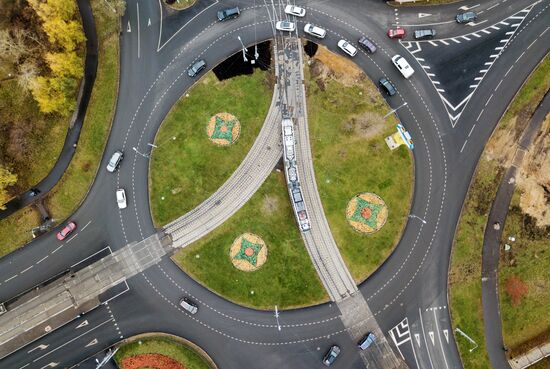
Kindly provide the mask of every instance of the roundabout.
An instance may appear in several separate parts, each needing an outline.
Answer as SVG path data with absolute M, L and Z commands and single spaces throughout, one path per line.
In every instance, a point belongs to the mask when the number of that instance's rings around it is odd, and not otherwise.
M 344 38 L 352 42 L 361 35 L 368 35 L 378 46 L 377 54 L 368 54 L 361 49 L 353 60 L 374 82 L 384 75 L 397 84 L 398 94 L 387 100 L 414 140 L 414 187 L 408 221 L 396 247 L 390 255 L 353 295 L 339 302 L 274 313 L 278 301 L 266 300 L 266 311 L 258 311 L 235 304 L 214 293 L 180 270 L 168 257 L 125 281 L 127 288 L 105 299 L 100 306 L 40 339 L 37 344 L 52 345 L 57 350 L 20 350 L 4 359 L 8 367 L 20 368 L 28 362 L 39 368 L 57 361 L 69 366 L 90 358 L 82 367 L 94 366 L 96 353 L 125 337 L 149 331 L 163 331 L 181 335 L 200 345 L 223 368 L 250 367 L 251 363 L 262 363 L 262 368 L 308 368 L 319 366 L 324 351 L 333 344 L 343 347 L 336 368 L 363 368 L 367 362 L 378 362 L 377 350 L 357 351 L 355 337 L 366 333 L 363 326 L 349 320 L 358 298 L 364 298 L 372 314 L 358 314 L 361 321 L 379 326 L 377 344 L 386 341 L 393 355 L 410 368 L 461 368 L 461 363 L 456 346 L 447 306 L 446 277 L 454 227 L 479 153 L 503 109 L 499 104 L 510 98 L 541 53 L 541 48 L 530 48 L 523 57 L 530 62 L 517 65 L 514 79 L 502 79 L 501 93 L 490 100 L 472 99 L 454 128 L 449 125 L 447 113 L 431 81 L 418 64 L 413 65 L 417 73 L 405 81 L 391 63 L 391 56 L 398 53 L 413 61 L 402 44 L 385 38 L 385 25 L 394 20 L 393 9 L 377 2 L 369 2 L 368 10 L 350 1 L 341 4 L 307 3 L 305 20 L 295 19 L 300 37 L 306 21 L 314 21 L 327 29 L 327 37 L 321 43 L 337 53 L 337 40 Z M 237 35 L 252 54 L 253 44 L 273 37 L 271 8 L 247 2 L 239 4 L 242 14 L 232 22 L 221 24 L 213 21 L 219 6 L 207 4 L 193 20 L 179 16 L 161 18 L 157 3 L 139 3 L 130 0 L 122 24 L 133 24 L 132 32 L 122 32 L 121 91 L 116 114 L 102 167 L 111 152 L 121 149 L 126 155 L 117 174 L 99 172 L 88 196 L 73 217 L 80 226 L 70 247 L 47 246 L 48 263 L 30 255 L 46 238 L 41 238 L 14 256 L 14 264 L 26 266 L 32 260 L 33 273 L 18 273 L 17 287 L 10 279 L 11 275 L 3 276 L 1 289 L 5 301 L 40 282 L 37 278 L 54 275 L 66 266 L 49 260 L 62 260 L 70 266 L 80 261 L 83 255 L 93 255 L 107 246 L 115 251 L 158 233 L 185 253 L 192 249 L 189 245 L 230 222 L 229 218 L 245 205 L 268 177 L 280 158 L 280 112 L 263 114 L 268 122 L 253 136 L 262 138 L 257 146 L 250 140 L 250 159 L 242 158 L 247 167 L 236 166 L 217 185 L 201 194 L 200 200 L 188 204 L 185 217 L 174 223 L 181 210 L 166 216 L 156 227 L 151 218 L 148 182 L 149 157 L 171 145 L 151 147 L 161 123 L 172 107 L 196 80 L 187 79 L 186 68 L 199 58 L 205 59 L 209 68 L 243 49 Z M 237 273 L 254 276 L 267 271 L 276 259 L 275 244 L 263 231 L 247 228 L 236 231 L 220 246 L 225 263 Z M 268 261 L 256 271 L 244 273 L 234 269 L 227 250 L 238 234 L 253 232 L 260 235 L 269 249 Z M 378 232 L 363 238 L 365 243 L 388 229 L 394 210 L 387 197 L 376 189 L 364 187 L 346 195 L 343 208 L 354 195 L 367 191 L 376 193 L 389 204 L 388 221 Z M 523 50 L 508 48 L 495 64 L 495 70 L 507 71 Z M 117 209 L 112 197 L 116 188 L 127 188 L 128 209 Z M 231 110 L 243 125 L 243 131 L 233 145 L 224 148 L 208 143 L 217 150 L 234 150 L 246 140 L 244 116 Z M 192 316 L 177 305 L 182 296 L 187 296 L 198 304 L 199 312 Z M 532 29 L 540 30 L 540 18 L 535 18 L 527 30 L 518 36 L 516 43 L 529 45 Z M 375 209 L 365 205 L 355 219 L 373 219 Z M 209 117 L 230 109 L 222 107 L 210 112 L 197 131 L 206 140 L 204 126 Z M 483 83 L 475 94 L 493 96 Z M 292 239 L 299 241 L 302 236 L 294 224 Z M 325 292 L 318 279 L 312 291 Z M 484 124 L 471 126 L 483 112 Z M 315 177 L 300 176 L 303 183 L 315 181 Z M 136 20 L 143 22 L 138 41 Z M 449 33 L 460 31 L 453 25 L 446 29 Z M 339 217 L 349 226 L 342 210 Z M 317 271 L 310 261 L 310 273 Z M 145 28 L 150 16 L 152 27 Z M 271 182 L 285 181 L 280 176 Z M 274 101 L 282 98 L 276 91 Z M 97 344 L 85 346 L 96 338 Z M 205 260 L 202 250 L 198 260 Z

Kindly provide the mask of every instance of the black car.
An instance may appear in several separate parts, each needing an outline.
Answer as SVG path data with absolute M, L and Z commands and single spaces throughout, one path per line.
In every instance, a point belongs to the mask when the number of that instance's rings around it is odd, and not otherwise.
M 239 7 L 235 6 L 236 7 L 223 9 L 217 12 L 217 17 L 219 21 L 223 21 L 236 18 L 240 15 L 240 12 Z
M 331 366 L 339 355 L 341 351 L 341 350 L 338 345 L 334 345 L 330 347 L 330 348 L 324 356 L 323 359 L 323 363 L 326 367 Z
M 387 94 L 387 95 L 391 96 L 395 95 L 397 91 L 395 86 L 391 81 L 386 78 L 381 78 L 379 81 L 379 85 Z
M 368 38 L 363 36 L 358 40 L 358 44 L 364 48 L 367 52 L 372 53 L 376 52 L 377 49 L 373 42 L 368 39 Z
M 455 20 L 456 18 L 457 23 L 467 23 L 475 21 L 477 19 L 477 15 L 475 12 L 471 11 L 469 12 L 461 13 L 457 15 L 456 16 Z
M 436 31 L 433 29 L 421 29 L 419 30 L 415 30 L 414 33 L 414 38 L 417 39 L 430 39 L 436 36 Z
M 202 70 L 206 68 L 206 63 L 205 61 L 201 59 L 194 63 L 188 70 L 188 76 L 190 77 L 194 77 L 198 75 Z

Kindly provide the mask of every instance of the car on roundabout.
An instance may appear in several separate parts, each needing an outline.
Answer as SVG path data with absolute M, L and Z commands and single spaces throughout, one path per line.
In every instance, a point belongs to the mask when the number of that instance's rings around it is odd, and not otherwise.
M 437 32 L 433 29 L 421 29 L 419 30 L 415 30 L 414 33 L 414 38 L 418 40 L 427 39 L 431 39 L 435 37 L 436 33 Z
M 123 158 L 123 153 L 120 151 L 115 151 L 112 155 L 106 167 L 107 171 L 111 173 L 115 171 L 118 167 Z
M 317 38 L 321 39 L 325 38 L 326 34 L 326 30 L 312 24 L 309 23 L 304 26 L 304 32 Z
M 397 90 L 394 84 L 388 79 L 384 77 L 379 80 L 379 85 L 384 91 L 388 96 L 394 96 L 397 92 Z
M 377 48 L 373 42 L 366 37 L 364 36 L 360 38 L 359 37 L 358 43 L 360 46 L 364 48 L 367 52 L 372 54 L 372 53 L 376 52 Z
M 358 342 L 358 346 L 360 350 L 365 350 L 371 346 L 374 342 L 376 339 L 376 337 L 373 332 L 369 332 Z
M 464 24 L 468 23 L 473 22 L 477 19 L 477 13 L 476 13 L 472 11 L 468 11 L 470 12 L 466 12 L 458 14 L 457 14 L 455 18 L 456 22 L 460 24 Z
M 351 57 L 354 57 L 357 53 L 357 48 L 355 47 L 347 41 L 343 39 L 342 39 L 338 41 L 338 47 Z
M 188 312 L 193 315 L 197 313 L 198 311 L 198 307 L 196 303 L 187 297 L 183 297 L 180 301 L 180 303 L 179 303 L 182 308 Z
M 288 21 L 278 21 L 275 26 L 277 30 L 282 31 L 288 32 L 292 32 L 295 31 L 296 27 L 295 23 Z
M 194 77 L 198 75 L 202 70 L 206 68 L 206 62 L 202 59 L 197 61 L 188 69 L 187 73 L 189 77 Z
M 406 36 L 406 32 L 404 28 L 398 27 L 394 28 L 390 28 L 387 32 L 388 37 L 392 39 L 401 39 L 405 37 Z
M 396 67 L 406 79 L 410 78 L 414 73 L 414 70 L 409 64 L 405 58 L 397 54 L 393 56 L 391 60 Z
M 294 5 L 290 5 L 290 4 L 285 7 L 285 13 L 291 15 L 293 15 L 299 17 L 304 17 L 306 13 L 306 10 L 303 8 Z
M 116 197 L 117 205 L 119 209 L 125 209 L 127 206 L 127 202 L 126 197 L 125 190 L 121 188 L 120 188 L 116 190 Z
M 74 231 L 77 227 L 75 222 L 71 221 L 60 231 L 58 232 L 56 236 L 59 241 L 62 241 Z
M 224 21 L 237 18 L 240 14 L 240 10 L 238 6 L 234 6 L 236 7 L 226 8 L 221 10 L 217 12 L 217 19 L 220 21 Z
M 336 345 L 332 345 L 329 349 L 324 356 L 322 361 L 324 365 L 328 367 L 332 365 L 335 362 L 341 351 L 340 347 Z

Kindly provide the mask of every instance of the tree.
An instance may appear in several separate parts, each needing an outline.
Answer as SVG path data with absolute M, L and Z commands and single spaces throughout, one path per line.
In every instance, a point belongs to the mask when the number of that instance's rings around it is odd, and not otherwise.
M 5 204 L 10 198 L 9 194 L 6 188 L 13 185 L 17 182 L 17 176 L 5 168 L 0 165 L 0 209 L 5 209 Z
M 31 91 L 35 100 L 38 102 L 40 110 L 45 113 L 57 113 L 64 116 L 68 116 L 74 107 L 74 96 L 77 81 L 72 77 L 60 75 L 62 76 L 42 77 L 44 76 L 37 77 Z
M 24 63 L 20 65 L 18 69 L 17 82 L 22 89 L 26 91 L 31 91 L 36 82 L 36 78 L 38 74 L 38 69 L 35 62 L 33 60 L 27 59 Z
M 54 53 L 46 53 L 46 60 L 54 76 L 64 76 L 77 78 L 81 78 L 83 74 L 82 59 L 73 51 L 68 52 Z

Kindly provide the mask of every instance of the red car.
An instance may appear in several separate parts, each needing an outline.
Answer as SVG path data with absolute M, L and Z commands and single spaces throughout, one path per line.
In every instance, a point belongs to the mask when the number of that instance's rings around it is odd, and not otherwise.
M 398 28 L 393 28 L 389 29 L 387 33 L 388 37 L 393 39 L 396 38 L 401 39 L 405 37 L 406 33 L 404 28 L 396 27 Z
M 76 223 L 72 222 L 69 222 L 61 231 L 57 233 L 57 239 L 61 241 L 63 240 L 75 230 L 77 226 L 76 227 Z

